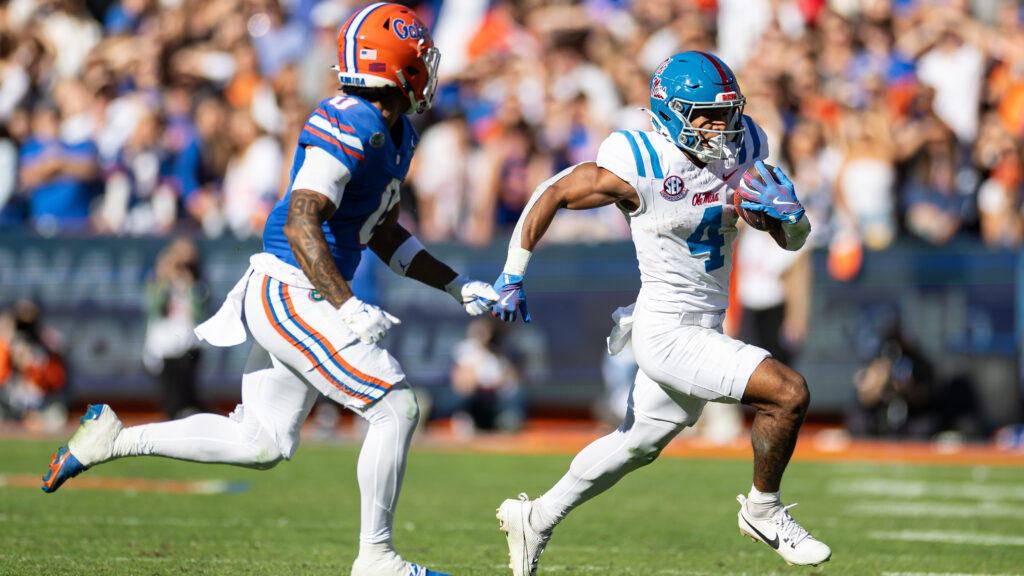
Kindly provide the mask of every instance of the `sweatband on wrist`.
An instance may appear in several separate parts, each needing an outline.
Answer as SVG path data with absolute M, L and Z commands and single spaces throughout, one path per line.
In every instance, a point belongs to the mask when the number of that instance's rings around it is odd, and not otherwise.
M 444 286 L 444 290 L 454 298 L 461 304 L 463 303 L 461 289 L 469 280 L 465 275 L 459 274 L 457 277 Z
M 425 249 L 415 236 L 409 236 L 395 251 L 389 261 L 389 267 L 397 274 L 401 276 L 406 276 L 407 269 L 417 254 Z
M 507 274 L 511 274 L 519 276 L 524 276 L 529 260 L 532 255 L 531 251 L 522 248 L 518 246 L 510 246 L 503 272 Z

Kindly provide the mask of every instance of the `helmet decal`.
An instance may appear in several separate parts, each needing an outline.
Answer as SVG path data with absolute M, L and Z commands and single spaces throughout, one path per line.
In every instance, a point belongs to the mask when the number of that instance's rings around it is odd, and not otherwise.
M 392 28 L 396 36 L 400 39 L 404 40 L 410 38 L 417 39 L 425 37 L 429 37 L 429 33 L 424 26 L 415 20 L 407 25 L 403 19 L 397 18 L 393 20 Z

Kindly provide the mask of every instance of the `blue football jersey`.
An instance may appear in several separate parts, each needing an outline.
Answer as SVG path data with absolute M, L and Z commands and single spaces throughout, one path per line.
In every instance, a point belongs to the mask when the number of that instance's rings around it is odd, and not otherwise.
M 418 137 L 408 118 L 403 115 L 401 141 L 394 142 L 380 111 L 368 102 L 355 96 L 340 95 L 322 101 L 303 127 L 293 161 L 288 192 L 276 203 L 267 220 L 263 235 L 264 251 L 294 266 L 299 267 L 284 232 L 293 181 L 304 161 L 307 147 L 314 146 L 325 150 L 347 167 L 352 176 L 344 188 L 340 205 L 332 217 L 322 226 L 334 260 L 344 278 L 351 280 L 365 248 L 376 229 L 399 199 L 400 187 L 406 176 Z

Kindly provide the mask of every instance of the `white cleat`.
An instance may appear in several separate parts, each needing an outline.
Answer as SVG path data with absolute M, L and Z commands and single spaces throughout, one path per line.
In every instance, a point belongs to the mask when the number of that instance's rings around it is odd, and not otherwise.
M 81 418 L 80 425 L 70 440 L 67 445 L 72 454 L 86 467 L 105 462 L 113 458 L 114 442 L 124 426 L 108 404 L 89 406 L 86 415 Z
M 787 510 L 797 505 L 779 506 L 768 519 L 758 519 L 749 514 L 745 506 L 746 498 L 742 495 L 737 495 L 737 501 L 742 505 L 738 515 L 738 523 L 741 534 L 747 535 L 753 540 L 762 542 L 772 548 L 790 565 L 819 565 L 829 560 L 831 556 L 830 548 L 810 535 L 806 530 L 791 517 Z
M 513 572 L 514 576 L 535 576 L 537 570 L 539 557 L 551 536 L 551 532 L 542 533 L 535 530 L 531 525 L 529 519 L 533 504 L 525 493 L 519 495 L 518 500 L 506 499 L 496 511 L 500 530 L 506 533 L 510 560 L 509 566 Z

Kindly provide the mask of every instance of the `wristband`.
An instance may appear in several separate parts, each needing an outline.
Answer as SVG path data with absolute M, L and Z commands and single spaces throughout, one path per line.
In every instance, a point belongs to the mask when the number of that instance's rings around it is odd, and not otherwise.
M 423 246 L 415 236 L 410 235 L 395 251 L 389 261 L 389 267 L 397 274 L 401 276 L 406 276 L 407 269 L 417 254 L 425 250 Z
M 462 294 L 461 292 L 462 288 L 469 280 L 465 275 L 459 274 L 454 279 L 444 286 L 444 291 L 450 294 L 459 304 L 463 304 Z
M 519 276 L 525 276 L 525 272 L 529 261 L 532 255 L 532 252 L 517 246 L 511 246 L 509 249 L 506 262 L 503 271 L 504 273 Z

